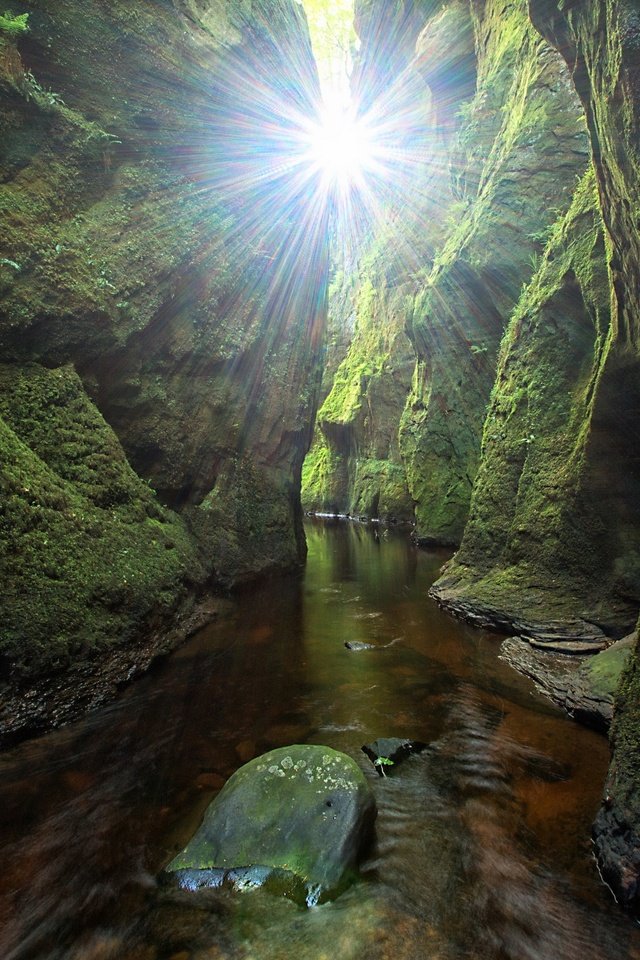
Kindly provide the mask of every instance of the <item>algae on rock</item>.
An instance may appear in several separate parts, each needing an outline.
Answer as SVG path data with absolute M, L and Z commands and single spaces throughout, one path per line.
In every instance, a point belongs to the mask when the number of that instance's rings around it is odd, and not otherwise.
M 536 275 L 524 291 L 504 336 L 493 393 L 484 428 L 482 457 L 461 548 L 433 592 L 449 608 L 481 606 L 501 617 L 570 623 L 574 618 L 604 626 L 608 632 L 623 635 L 635 618 L 635 605 L 629 602 L 628 587 L 618 570 L 622 543 L 610 497 L 598 478 L 599 461 L 591 451 L 596 389 L 601 382 L 611 344 L 610 293 L 602 228 L 592 169 L 580 183 L 569 211 L 556 225 Z

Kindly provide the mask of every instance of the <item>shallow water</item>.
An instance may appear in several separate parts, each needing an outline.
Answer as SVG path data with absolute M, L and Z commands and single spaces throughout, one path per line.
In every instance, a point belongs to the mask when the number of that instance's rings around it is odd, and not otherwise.
M 615 905 L 599 880 L 588 839 L 608 761 L 606 739 L 569 721 L 497 657 L 500 639 L 449 619 L 425 596 L 446 554 L 416 551 L 404 533 L 338 522 L 316 521 L 308 525 L 309 557 L 305 574 L 275 581 L 243 596 L 232 610 L 122 695 L 117 702 L 84 721 L 12 750 L 0 758 L 0 830 L 4 865 L 0 881 L 0 955 L 6 960 L 337 960 L 456 958 L 471 960 L 620 960 L 640 957 L 640 930 Z M 333 903 L 307 910 L 262 891 L 177 893 L 157 885 L 155 876 L 192 835 L 207 804 L 237 766 L 265 750 L 297 742 L 323 743 L 349 753 L 361 765 L 376 792 L 379 808 L 376 843 L 357 883 Z M 412 737 L 434 745 L 432 750 L 410 758 L 388 778 L 379 778 L 359 747 L 380 736 Z M 380 649 L 347 651 L 346 640 L 375 644 Z

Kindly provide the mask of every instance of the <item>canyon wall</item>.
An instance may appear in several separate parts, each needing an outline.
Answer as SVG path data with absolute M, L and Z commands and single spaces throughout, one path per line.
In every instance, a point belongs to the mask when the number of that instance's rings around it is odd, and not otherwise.
M 305 557 L 298 484 L 317 398 L 326 291 L 326 225 L 311 203 L 314 184 L 296 175 L 296 138 L 318 102 L 317 75 L 302 10 L 293 0 L 262 0 L 248 4 L 215 4 L 186 0 L 143 3 L 13 3 L 0 19 L 0 199 L 3 223 L 0 268 L 1 558 L 4 602 L 0 638 L 3 720 L 8 730 L 21 728 L 36 711 L 43 726 L 53 718 L 41 695 L 29 699 L 26 688 L 46 675 L 69 689 L 68 670 L 89 675 L 115 656 L 110 686 L 139 667 L 132 642 L 163 648 L 167 624 L 205 582 L 229 587 L 264 572 L 297 564 Z
M 619 603 L 628 603 L 630 618 L 637 609 L 640 514 L 640 368 L 638 350 L 640 338 L 640 236 L 638 230 L 638 198 L 640 194 L 640 14 L 636 3 L 623 0 L 566 5 L 548 0 L 529 0 L 530 15 L 538 30 L 566 59 L 585 110 L 591 145 L 594 173 L 606 241 L 606 262 L 611 321 L 598 379 L 594 387 L 584 454 L 584 495 L 594 498 L 600 524 L 601 575 Z M 617 693 L 611 736 L 613 755 L 602 806 L 594 827 L 595 848 L 603 875 L 623 904 L 637 907 L 640 891 L 640 802 L 639 795 L 640 677 L 637 649 L 626 670 Z
M 637 5 L 627 0 L 473 2 L 451 1 L 395 4 L 361 3 L 364 23 L 378 25 L 363 37 L 360 65 L 374 75 L 367 88 L 384 98 L 390 79 L 387 65 L 376 84 L 375 63 L 383 37 L 399 43 L 392 86 L 400 91 L 411 72 L 422 78 L 433 158 L 425 181 L 438 203 L 425 201 L 426 183 L 414 177 L 401 200 L 416 250 L 413 214 L 422 220 L 418 257 L 397 269 L 390 297 L 383 281 L 362 269 L 361 284 L 384 330 L 405 328 L 417 358 L 404 411 L 398 391 L 383 430 L 385 438 L 396 430 L 406 483 L 414 504 L 417 540 L 460 547 L 432 591 L 442 606 L 476 624 L 515 633 L 539 645 L 568 650 L 597 650 L 635 629 L 640 603 L 639 337 L 638 116 L 640 97 L 640 20 Z M 613 761 L 596 827 L 596 848 L 603 874 L 624 903 L 636 903 L 640 870 L 640 805 L 637 800 L 640 673 L 633 656 L 617 695 L 612 731 Z M 360 442 L 353 443 L 355 410 L 363 423 L 371 363 L 380 379 L 379 341 L 357 335 L 318 422 L 325 447 L 325 502 L 344 509 L 353 503 Z M 382 259 L 397 264 L 398 232 L 381 241 Z M 398 464 L 397 447 L 386 442 L 389 466 Z

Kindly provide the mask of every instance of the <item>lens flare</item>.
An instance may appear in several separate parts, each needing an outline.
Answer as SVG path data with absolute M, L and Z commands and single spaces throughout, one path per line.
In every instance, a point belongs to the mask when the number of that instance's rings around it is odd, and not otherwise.
M 309 146 L 308 159 L 314 169 L 327 183 L 347 187 L 360 181 L 373 163 L 375 150 L 373 138 L 365 122 L 349 110 L 336 108 L 323 111 L 318 121 L 310 125 L 308 132 Z

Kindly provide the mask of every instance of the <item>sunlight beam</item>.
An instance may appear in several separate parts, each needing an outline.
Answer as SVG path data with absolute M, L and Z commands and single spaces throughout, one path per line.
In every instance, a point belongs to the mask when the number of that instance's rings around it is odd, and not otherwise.
M 346 188 L 361 181 L 367 170 L 371 168 L 374 160 L 374 144 L 372 136 L 365 123 L 354 115 L 352 111 L 337 108 L 325 109 L 317 122 L 310 124 L 308 132 L 309 142 L 308 158 L 315 172 L 320 174 L 325 184 Z

